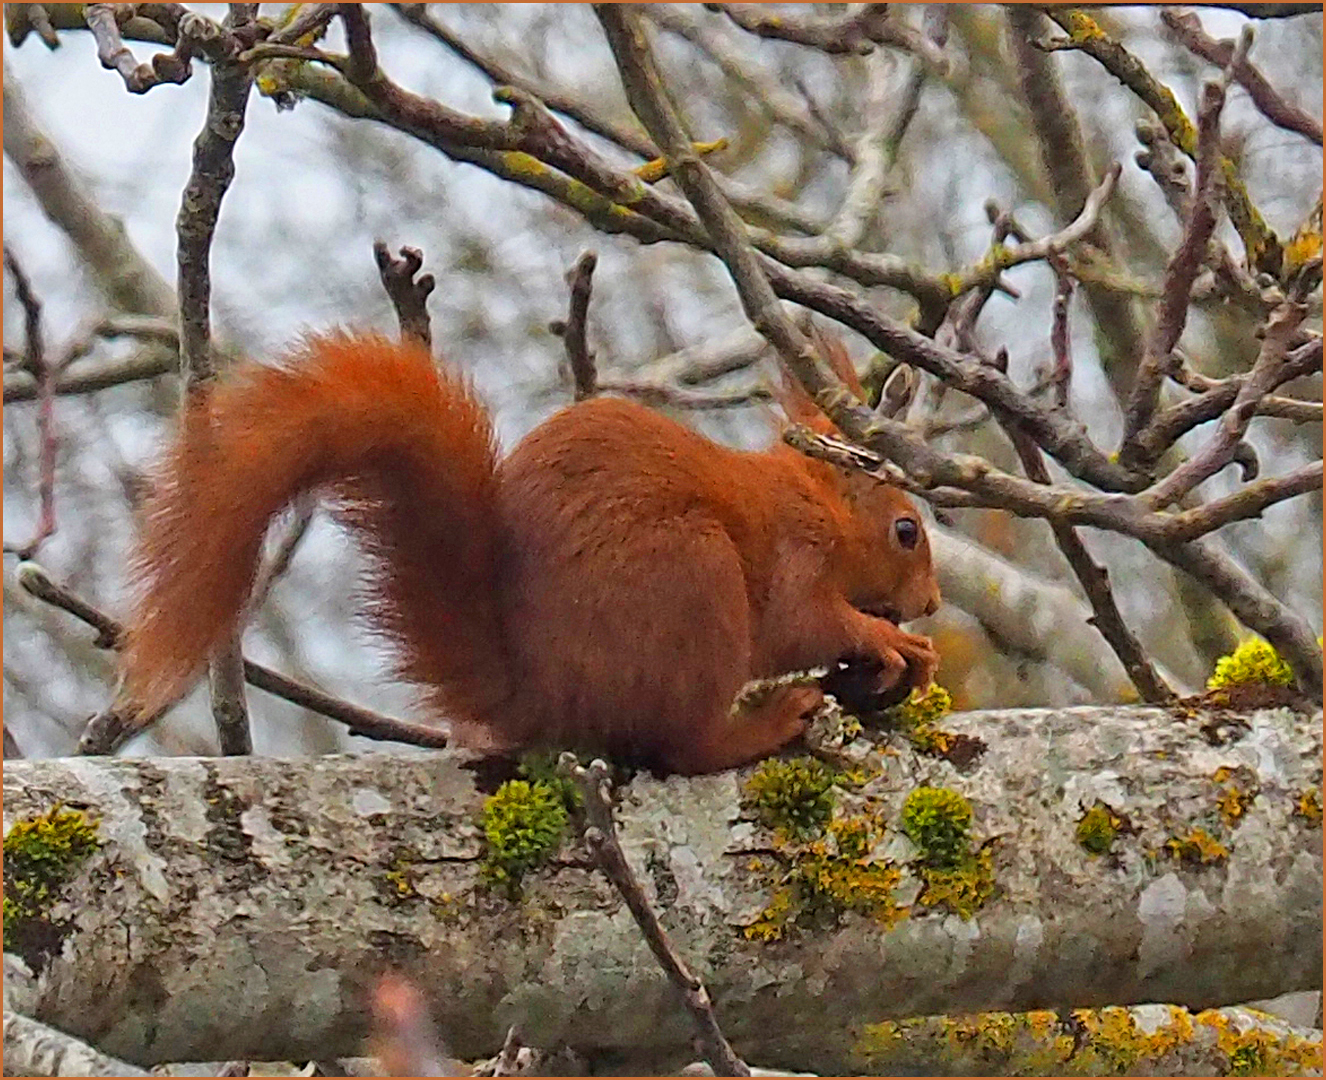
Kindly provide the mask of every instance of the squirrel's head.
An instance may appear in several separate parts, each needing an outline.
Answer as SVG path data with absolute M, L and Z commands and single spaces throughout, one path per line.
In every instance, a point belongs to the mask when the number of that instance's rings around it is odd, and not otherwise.
M 940 592 L 933 566 L 927 531 L 917 506 L 901 489 L 870 474 L 859 471 L 842 477 L 843 492 L 852 520 L 856 550 L 850 559 L 850 580 L 846 582 L 848 599 L 854 607 L 898 624 L 936 612 L 940 603 Z
M 849 579 L 843 583 L 851 603 L 860 610 L 900 623 L 934 613 L 940 603 L 940 593 L 932 562 L 928 536 L 917 506 L 899 487 L 865 471 L 827 466 L 850 514 L 848 557 L 844 566 Z M 803 424 L 823 434 L 841 435 L 828 416 L 818 408 L 796 379 L 785 371 L 777 397 L 791 422 Z M 843 382 L 863 403 L 867 397 L 846 349 L 839 339 L 816 328 L 813 335 L 824 359 Z M 889 407 L 895 411 L 907 402 L 894 400 Z

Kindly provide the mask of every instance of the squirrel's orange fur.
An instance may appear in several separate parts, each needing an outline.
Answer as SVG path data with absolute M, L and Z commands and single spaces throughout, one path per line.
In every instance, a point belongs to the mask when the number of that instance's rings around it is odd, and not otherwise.
M 785 689 L 733 716 L 732 703 L 746 681 L 858 656 L 882 668 L 882 686 L 927 685 L 937 662 L 928 639 L 900 631 L 895 624 L 933 611 L 939 600 L 924 529 L 908 497 L 873 477 L 814 461 L 780 444 L 760 454 L 729 450 L 638 404 L 603 397 L 570 406 L 540 426 L 499 462 L 489 416 L 458 375 L 437 369 L 424 349 L 373 336 L 315 337 L 280 367 L 247 365 L 225 375 L 191 406 L 145 505 L 143 529 L 133 566 L 142 595 L 124 645 L 125 695 L 143 717 L 168 704 L 237 628 L 270 518 L 303 491 L 327 492 L 368 555 L 371 621 L 397 649 L 401 676 L 421 686 L 431 711 L 504 747 L 556 746 L 595 751 L 684 773 L 715 771 L 770 754 L 797 736 L 820 692 L 811 687 Z M 829 426 L 804 395 L 790 386 L 783 397 L 794 418 Z M 842 352 L 833 364 L 857 385 Z

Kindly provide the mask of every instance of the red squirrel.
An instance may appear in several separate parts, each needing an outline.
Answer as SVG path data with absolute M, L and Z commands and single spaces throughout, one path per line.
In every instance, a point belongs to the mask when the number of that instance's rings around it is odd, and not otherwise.
M 428 711 L 452 722 L 453 733 L 506 749 L 555 747 L 585 750 L 683 775 L 717 771 L 772 754 L 800 735 L 823 693 L 814 686 L 785 687 L 736 712 L 733 703 L 746 682 L 856 657 L 876 667 L 884 689 L 929 685 L 938 661 L 929 639 L 901 631 L 896 624 L 933 612 L 940 602 L 925 527 L 910 499 L 876 477 L 815 460 L 781 444 L 759 453 L 728 449 L 635 402 L 601 397 L 571 405 L 539 426 L 500 461 L 490 418 L 462 376 L 436 366 L 425 348 L 372 335 L 313 337 L 278 367 L 246 363 L 226 373 L 192 402 L 147 494 L 131 575 L 140 593 L 123 652 L 125 696 L 144 718 L 169 704 L 238 628 L 270 519 L 302 492 L 324 492 L 368 555 L 367 587 L 370 622 L 397 650 L 399 674 L 421 688 Z M 834 430 L 804 392 L 789 382 L 780 395 L 791 419 Z M 859 396 L 861 387 L 840 343 L 825 341 L 830 361 Z

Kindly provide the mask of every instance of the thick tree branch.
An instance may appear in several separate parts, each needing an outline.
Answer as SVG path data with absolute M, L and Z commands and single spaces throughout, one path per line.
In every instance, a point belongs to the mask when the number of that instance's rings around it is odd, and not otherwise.
M 1000 838 L 990 849 L 995 893 L 970 921 L 918 903 L 890 926 L 858 913 L 788 926 L 783 942 L 750 941 L 744 933 L 780 889 L 783 875 L 770 868 L 770 837 L 742 810 L 744 774 L 630 783 L 616 810 L 625 856 L 668 933 L 682 937 L 740 1055 L 842 1075 L 867 1071 L 859 1052 L 864 1024 L 919 1015 L 1169 1001 L 1195 1008 L 1321 986 L 1320 828 L 1297 815 L 1298 797 L 1320 782 L 1321 718 L 1278 710 L 1256 711 L 1203 735 L 1214 716 L 1200 711 L 1189 719 L 1158 709 L 1094 708 L 952 714 L 943 729 L 981 739 L 988 749 L 966 774 L 904 748 L 854 793 L 833 792 L 838 814 L 872 814 L 887 839 L 901 904 L 921 888 L 899 821 L 904 799 L 916 785 L 939 782 L 971 800 L 975 839 Z M 512 1021 L 533 1046 L 565 1041 L 585 1051 L 687 1052 L 691 1027 L 622 904 L 572 848 L 525 877 L 522 903 L 509 902 L 483 886 L 482 792 L 457 754 L 424 753 L 299 759 L 69 759 L 5 763 L 5 825 L 48 811 L 57 797 L 94 817 L 102 849 L 80 868 L 51 913 L 68 924 L 55 951 L 27 950 L 42 970 L 34 1016 L 139 1065 L 166 1060 L 304 1060 L 363 1053 L 362 993 L 384 960 L 413 970 L 450 1049 L 463 1059 L 497 1052 Z M 1089 855 L 1075 840 L 1078 818 L 1099 799 L 1129 819 L 1106 858 Z M 1258 793 L 1236 825 L 1224 826 L 1215 808 L 1224 788 L 1210 778 L 1217 764 L 1237 768 L 1241 790 Z M 1167 846 L 1201 821 L 1227 853 L 1208 863 L 1179 861 Z M 142 971 L 152 971 L 159 994 L 142 994 Z

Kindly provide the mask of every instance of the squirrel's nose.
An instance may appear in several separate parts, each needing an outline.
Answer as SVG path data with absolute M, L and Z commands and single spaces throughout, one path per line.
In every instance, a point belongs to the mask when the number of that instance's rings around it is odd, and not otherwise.
M 936 586 L 924 610 L 923 615 L 928 616 L 933 615 L 939 608 L 941 601 L 941 597 L 938 587 Z

